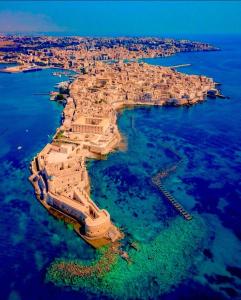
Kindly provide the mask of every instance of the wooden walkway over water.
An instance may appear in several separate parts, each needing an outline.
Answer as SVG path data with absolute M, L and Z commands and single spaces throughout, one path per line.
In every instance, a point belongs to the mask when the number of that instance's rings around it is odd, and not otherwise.
M 163 195 L 169 202 L 183 217 L 184 218 L 189 221 L 193 218 L 192 217 L 183 207 L 171 194 L 167 191 L 162 182 L 162 179 L 166 177 L 172 172 L 176 170 L 179 165 L 183 162 L 183 160 L 179 155 L 179 154 L 173 151 L 179 158 L 179 161 L 174 165 L 166 169 L 162 170 L 152 177 L 152 183 L 160 190 Z

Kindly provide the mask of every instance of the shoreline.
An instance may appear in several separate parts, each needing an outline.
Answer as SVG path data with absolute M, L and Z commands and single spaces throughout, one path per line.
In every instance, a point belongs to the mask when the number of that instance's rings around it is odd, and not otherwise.
M 91 183 L 91 198 L 102 208 L 107 208 L 114 221 L 126 234 L 121 246 L 128 254 L 133 263 L 130 265 L 118 255 L 118 262 L 111 271 L 105 271 L 98 282 L 84 273 L 80 279 L 82 267 L 91 266 L 100 258 L 98 252 L 111 246 L 95 250 L 74 232 L 73 226 L 65 224 L 48 213 L 35 197 L 33 187 L 26 180 L 30 174 L 28 165 L 32 159 L 52 138 L 60 124 L 61 115 L 64 107 L 61 103 L 51 103 L 46 96 L 34 96 L 34 91 L 51 91 L 57 83 L 68 79 L 52 76 L 53 70 L 46 70 L 36 73 L 10 75 L 2 73 L 2 114 L 10 123 L 2 121 L 2 128 L 9 127 L 2 137 L 3 143 L 2 196 L 3 222 L 2 239 L 7 242 L 2 244 L 2 253 L 8 253 L 3 260 L 3 270 L 13 276 L 11 281 L 7 275 L 3 283 L 6 296 L 17 293 L 21 298 L 29 297 L 35 299 L 36 289 L 28 289 L 29 285 L 38 289 L 39 297 L 46 298 L 54 291 L 53 299 L 57 300 L 60 294 L 65 293 L 66 297 L 84 297 L 97 298 L 103 296 L 126 298 L 185 297 L 187 291 L 194 298 L 200 294 L 198 282 L 203 284 L 201 291 L 203 298 L 212 295 L 218 297 L 229 297 L 230 292 L 239 294 L 237 271 L 238 251 L 241 247 L 239 237 L 240 219 L 238 214 L 230 215 L 230 211 L 236 212 L 240 205 L 231 198 L 239 193 L 239 171 L 236 167 L 240 161 L 240 157 L 236 154 L 240 144 L 241 126 L 237 126 L 241 107 L 239 85 L 241 70 L 236 68 L 240 64 L 241 49 L 238 45 L 229 49 L 238 40 L 226 38 L 220 44 L 222 51 L 214 53 L 185 53 L 170 61 L 177 63 L 191 62 L 193 67 L 177 70 L 191 74 L 205 74 L 222 83 L 221 89 L 223 93 L 229 95 L 232 101 L 221 101 L 209 99 L 193 107 L 181 107 L 177 109 L 170 107 L 146 107 L 128 108 L 119 112 L 117 120 L 119 129 L 122 135 L 127 138 L 128 148 L 126 152 L 115 151 L 101 161 L 87 160 L 86 165 Z M 164 187 L 193 215 L 193 220 L 187 223 L 171 206 L 156 187 L 151 186 L 150 179 L 162 168 L 175 161 L 176 157 L 168 149 L 177 150 L 186 161 L 176 171 L 163 181 Z M 176 235 L 169 244 L 167 240 L 161 240 L 153 253 L 150 241 L 160 235 L 171 239 L 171 232 L 165 233 L 165 229 L 175 224 Z M 200 245 L 196 241 L 204 231 L 200 228 L 191 235 L 195 223 L 201 217 L 208 231 Z M 189 227 L 185 245 L 180 243 L 184 233 L 181 226 L 176 220 Z M 8 266 L 18 265 L 18 272 L 10 272 Z M 129 245 L 129 241 L 137 243 L 137 251 Z M 230 283 L 220 285 L 220 276 Z M 183 275 L 179 282 L 175 281 L 178 274 Z M 167 284 L 169 288 L 164 292 L 160 289 Z M 12 132 L 15 136 L 15 140 L 8 140 Z M 162 65 L 162 59 L 152 63 Z M 14 110 L 8 110 L 8 104 L 13 105 Z M 196 252 L 188 252 L 192 247 L 196 247 Z M 169 60 L 164 58 L 163 63 L 168 64 Z M 22 119 L 23 114 L 32 116 Z M 233 245 L 228 250 L 225 244 Z M 99 288 L 94 295 L 94 287 Z M 22 100 L 18 99 L 21 90 Z M 12 287 L 13 280 L 18 284 Z M 29 273 L 25 270 L 29 264 Z M 22 150 L 16 149 L 21 144 Z M 109 290 L 103 288 L 108 284 Z M 192 282 L 187 287 L 186 282 Z
M 23 65 L 17 62 L 0 62 L 1 65 L 8 64 L 6 65 L 11 65 L 13 64 L 15 66 L 9 66 L 5 68 L 0 69 L 1 74 L 2 73 L 13 74 L 30 72 L 39 71 L 49 69 L 63 70 L 65 71 L 76 72 L 75 70 L 67 68 L 51 66 L 52 65 L 48 66 L 28 65 Z
M 160 106 L 164 105 L 173 106 L 193 105 L 204 100 L 209 90 L 215 87 L 213 80 L 203 76 L 186 75 L 175 71 L 170 68 L 153 66 L 147 64 L 131 62 L 125 64 L 120 62 L 110 65 L 100 63 L 90 67 L 90 72 L 84 75 L 79 75 L 68 87 L 65 91 L 66 99 L 66 104 L 62 113 L 62 124 L 57 130 L 51 143 L 46 145 L 34 159 L 31 164 L 31 170 L 32 174 L 29 178 L 34 187 L 37 198 L 48 211 L 59 218 L 60 213 L 64 220 L 72 223 L 77 234 L 93 247 L 98 248 L 104 245 L 115 242 L 125 237 L 112 222 L 109 214 L 106 210 L 98 208 L 90 198 L 90 189 L 89 178 L 85 163 L 86 159 L 100 159 L 117 149 L 123 140 L 117 125 L 118 112 L 128 107 L 145 106 Z M 146 80 L 145 72 L 154 78 L 168 78 L 173 77 L 171 89 L 177 79 L 178 86 L 183 85 L 188 92 L 190 85 L 199 85 L 201 89 L 191 101 L 187 101 L 187 98 L 173 99 L 169 97 L 159 99 L 142 98 L 142 94 L 132 93 L 132 87 L 131 83 L 124 92 L 120 87 L 126 81 L 128 85 L 130 76 L 140 76 L 141 81 Z M 126 97 L 120 96 L 118 100 L 113 101 L 113 95 L 108 92 L 107 86 L 116 93 L 116 88 L 120 88 L 121 93 Z M 107 74 L 112 74 L 110 78 L 115 78 L 117 86 L 111 84 Z M 105 101 L 102 98 L 103 93 L 107 93 Z M 153 95 L 159 96 L 154 87 Z M 122 84 L 117 84 L 120 80 L 124 81 Z M 128 75 L 123 79 L 123 73 Z M 100 78 L 95 74 L 99 74 Z

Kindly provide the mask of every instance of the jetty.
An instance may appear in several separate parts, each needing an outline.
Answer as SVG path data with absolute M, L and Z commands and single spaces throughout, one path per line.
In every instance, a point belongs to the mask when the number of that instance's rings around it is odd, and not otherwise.
M 228 99 L 230 98 L 226 96 L 221 93 L 220 90 L 219 90 L 215 88 L 214 89 L 210 89 L 207 93 L 207 97 L 215 99 L 218 98 L 224 99 Z M 216 83 L 215 84 L 216 86 Z
M 45 68 L 47 67 L 40 67 L 40 66 L 25 64 L 23 65 L 19 64 L 21 65 L 13 66 L 2 69 L 1 70 L 2 73 L 18 73 L 25 72 L 23 73 L 32 72 L 39 71 Z
M 188 221 L 192 219 L 192 217 L 183 207 L 173 196 L 169 193 L 161 182 L 161 181 L 154 177 L 153 179 L 152 177 L 152 183 L 156 186 L 157 186 L 160 191 L 161 191 L 164 196 L 169 202 L 184 218 L 184 219 L 188 220 Z
M 174 68 L 188 67 L 192 65 L 189 63 L 187 64 L 182 64 L 171 66 L 168 67 L 173 68 L 176 69 Z
M 179 213 L 183 218 L 189 221 L 193 218 L 174 197 L 167 191 L 161 180 L 168 176 L 171 172 L 175 171 L 180 164 L 183 163 L 184 159 L 180 157 L 180 155 L 176 152 L 172 150 L 171 150 L 179 159 L 177 163 L 176 163 L 170 167 L 165 169 L 163 169 L 160 171 L 154 176 L 153 176 L 151 180 L 153 185 L 157 187 L 161 192 L 165 198 Z

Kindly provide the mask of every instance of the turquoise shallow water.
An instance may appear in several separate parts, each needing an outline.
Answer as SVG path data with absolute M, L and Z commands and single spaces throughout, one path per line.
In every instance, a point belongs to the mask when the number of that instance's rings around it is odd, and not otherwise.
M 240 171 L 241 153 L 240 149 L 241 123 L 240 116 L 241 106 L 240 97 L 241 69 L 241 38 L 236 37 L 231 40 L 216 38 L 212 42 L 223 49 L 219 52 L 191 53 L 180 54 L 169 58 L 147 60 L 151 63 L 169 65 L 192 63 L 191 67 L 181 68 L 183 72 L 209 75 L 222 84 L 221 89 L 224 94 L 230 96 L 230 100 L 209 100 L 205 103 L 188 108 L 140 108 L 121 112 L 119 118 L 119 126 L 128 143 L 127 151 L 112 153 L 105 161 L 91 161 L 88 166 L 91 179 L 93 199 L 102 207 L 108 209 L 115 223 L 122 227 L 129 236 L 140 244 L 148 252 L 148 248 L 161 232 L 174 227 L 180 217 L 150 183 L 150 177 L 167 164 L 174 162 L 176 158 L 168 148 L 174 149 L 185 158 L 184 164 L 165 181 L 166 187 L 188 211 L 199 215 L 205 224 L 205 232 L 200 232 L 205 238 L 199 248 L 185 256 L 181 255 L 183 245 L 180 230 L 175 229 L 174 239 L 167 242 L 171 252 L 180 253 L 180 265 L 189 265 L 188 269 L 175 268 L 170 258 L 166 258 L 168 268 L 169 282 L 175 283 L 175 287 L 169 286 L 162 295 L 162 299 L 204 299 L 241 298 L 241 236 Z M 61 223 L 48 215 L 34 198 L 32 188 L 28 182 L 28 165 L 33 155 L 47 143 L 60 121 L 61 106 L 48 101 L 48 96 L 33 96 L 34 93 L 48 92 L 59 79 L 51 75 L 51 69 L 39 72 L 22 74 L 0 74 L 1 109 L 0 114 L 1 130 L 0 134 L 1 146 L 0 152 L 1 162 L 1 189 L 0 250 L 1 270 L 0 274 L 2 299 L 67 299 L 97 298 L 88 291 L 74 291 L 69 288 L 61 288 L 45 282 L 46 269 L 55 258 L 78 259 L 87 260 L 95 256 L 94 251 Z M 146 287 L 144 281 L 138 280 L 138 288 Z M 193 234 L 189 247 L 197 241 Z M 145 299 L 149 293 L 144 291 L 142 295 Z M 153 276 L 159 271 L 153 269 Z

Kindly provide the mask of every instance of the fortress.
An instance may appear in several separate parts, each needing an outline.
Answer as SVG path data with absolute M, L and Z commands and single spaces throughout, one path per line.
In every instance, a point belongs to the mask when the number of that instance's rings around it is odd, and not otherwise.
M 84 158 L 81 153 L 81 147 L 73 144 L 63 144 L 57 145 L 53 144 L 47 144 L 43 150 L 36 156 L 31 165 L 33 175 L 31 177 L 37 196 L 47 209 L 51 208 L 77 221 L 80 226 L 75 227 L 79 234 L 88 242 L 94 246 L 100 246 L 108 242 L 117 240 L 121 235 L 115 226 L 111 223 L 109 213 L 103 209 L 99 209 L 95 203 L 89 198 L 89 183 L 87 171 L 86 171 Z
M 121 62 L 110 64 L 96 62 L 89 65 L 87 73 L 78 75 L 77 79 L 69 86 L 69 93 L 63 113 L 63 120 L 61 125 L 58 129 L 51 144 L 47 144 L 43 150 L 35 157 L 31 164 L 32 175 L 30 179 L 35 189 L 36 194 L 41 203 L 52 213 L 57 216 L 61 215 L 66 220 L 74 224 L 74 228 L 81 237 L 93 246 L 97 248 L 103 245 L 119 240 L 123 236 L 119 230 L 111 221 L 109 213 L 104 209 L 100 209 L 90 198 L 90 185 L 85 163 L 86 158 L 98 159 L 114 150 L 122 140 L 116 123 L 118 110 L 127 106 L 144 105 L 190 105 L 204 100 L 209 90 L 215 88 L 213 80 L 204 76 L 186 75 L 166 67 L 153 66 L 142 63 L 125 63 Z

